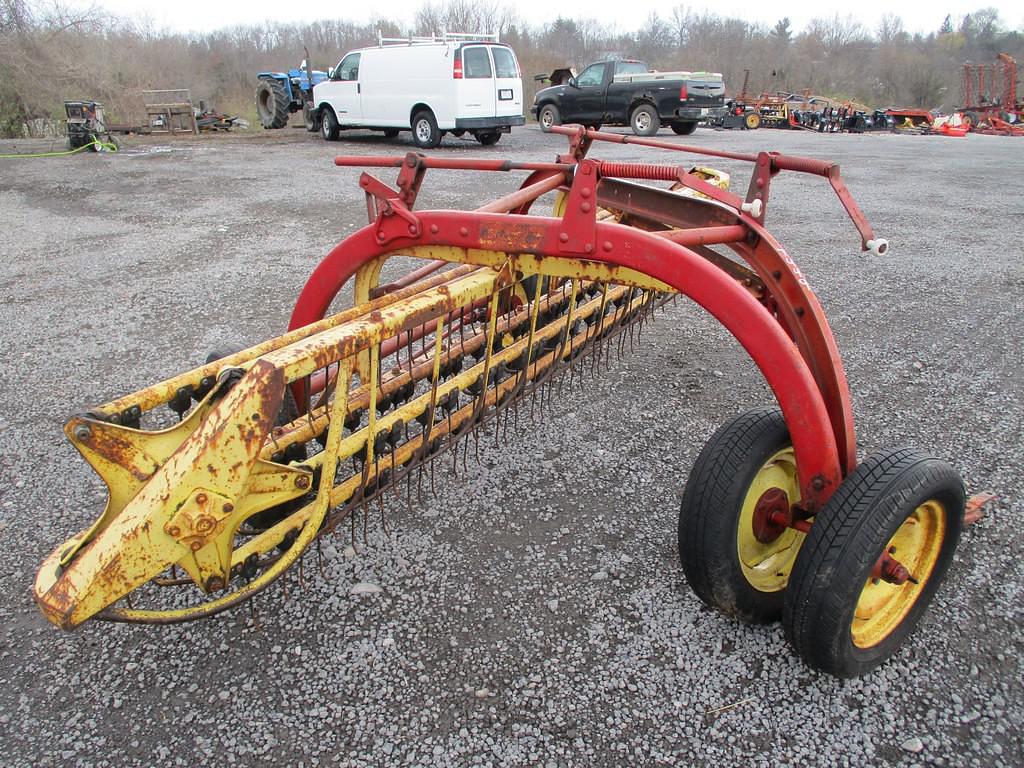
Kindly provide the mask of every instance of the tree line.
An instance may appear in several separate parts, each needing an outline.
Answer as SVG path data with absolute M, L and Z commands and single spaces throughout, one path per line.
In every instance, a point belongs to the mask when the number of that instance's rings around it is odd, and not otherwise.
M 324 69 L 336 63 L 347 50 L 377 43 L 377 36 L 427 35 L 444 31 L 494 31 L 515 50 L 521 64 L 528 103 L 539 85 L 532 77 L 562 66 L 580 67 L 607 56 L 641 58 L 657 69 L 703 69 L 722 72 L 731 95 L 739 92 L 749 69 L 749 91 L 810 91 L 816 94 L 878 106 L 907 106 L 951 109 L 960 104 L 962 62 L 993 62 L 1000 51 L 1024 60 L 1024 31 L 1008 29 L 994 9 L 984 8 L 959 18 L 946 17 L 933 33 L 909 33 L 897 15 L 886 15 L 875 30 L 848 16 L 815 19 L 798 31 L 786 17 L 769 26 L 676 5 L 664 16 L 652 12 L 636 31 L 621 32 L 596 19 L 559 16 L 544 23 L 527 23 L 508 5 L 493 1 L 447 0 L 422 5 L 412 22 L 382 18 L 363 24 L 341 19 L 326 19 L 304 24 L 270 23 L 240 25 L 205 33 L 181 34 L 155 28 L 151 24 L 90 11 L 76 13 L 59 4 L 17 0 L 0 0 L 0 135 L 22 135 L 33 120 L 61 117 L 65 98 L 103 101 L 110 117 L 122 123 L 142 120 L 141 90 L 190 88 L 194 101 L 205 100 L 221 111 L 252 118 L 257 71 L 296 68 L 308 49 L 314 67 Z

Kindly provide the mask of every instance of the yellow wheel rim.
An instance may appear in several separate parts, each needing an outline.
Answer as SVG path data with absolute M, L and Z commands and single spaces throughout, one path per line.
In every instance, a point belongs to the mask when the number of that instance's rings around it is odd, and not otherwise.
M 800 500 L 800 492 L 794 450 L 790 447 L 775 453 L 762 467 L 754 478 L 747 492 L 741 509 L 736 538 L 739 561 L 744 577 L 751 586 L 762 592 L 778 592 L 786 587 L 794 561 L 804 538 L 804 534 L 792 528 L 787 528 L 773 541 L 764 544 L 755 537 L 753 525 L 755 509 L 758 501 L 766 491 L 777 488 L 785 492 L 791 505 Z
M 946 519 L 944 507 L 933 499 L 918 507 L 901 525 L 884 549 L 906 567 L 910 574 L 918 583 L 908 581 L 901 585 L 892 584 L 880 579 L 876 581 L 869 577 L 858 599 L 851 628 L 852 642 L 858 648 L 870 648 L 882 642 L 900 625 L 920 596 L 938 561 L 946 531 Z

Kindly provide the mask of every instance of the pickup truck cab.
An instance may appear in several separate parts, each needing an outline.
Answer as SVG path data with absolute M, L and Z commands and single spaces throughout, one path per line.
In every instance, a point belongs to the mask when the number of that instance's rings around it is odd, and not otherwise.
M 721 74 L 705 72 L 652 72 L 644 62 L 632 60 L 594 62 L 566 84 L 543 89 L 536 94 L 532 112 L 544 131 L 560 123 L 578 123 L 595 127 L 604 124 L 629 125 L 637 135 L 648 136 L 655 134 L 664 125 L 670 126 L 676 134 L 687 135 L 694 131 L 699 121 L 725 113 L 724 82 Z

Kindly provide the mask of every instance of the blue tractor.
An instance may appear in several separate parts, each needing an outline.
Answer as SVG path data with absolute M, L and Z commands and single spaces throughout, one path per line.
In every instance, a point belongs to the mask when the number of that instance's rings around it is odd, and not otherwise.
M 310 69 L 308 55 L 298 69 L 292 69 L 287 72 L 261 72 L 257 74 L 259 82 L 256 92 L 256 104 L 258 116 L 263 127 L 269 129 L 284 128 L 287 124 L 291 113 L 302 111 L 307 131 L 315 132 L 319 130 L 319 116 L 314 108 L 312 97 L 313 86 L 329 78 L 327 72 Z

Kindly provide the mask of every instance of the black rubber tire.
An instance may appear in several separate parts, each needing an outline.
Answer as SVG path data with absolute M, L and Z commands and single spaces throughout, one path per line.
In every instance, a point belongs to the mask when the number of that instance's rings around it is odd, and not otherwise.
M 982 121 L 981 117 L 977 112 L 971 111 L 963 112 L 963 119 L 968 125 L 969 130 L 973 130 L 977 128 Z
M 476 138 L 483 146 L 491 146 L 495 145 L 500 141 L 501 135 L 501 131 L 489 131 L 485 132 L 481 132 L 477 133 Z
M 639 136 L 652 136 L 656 134 L 660 128 L 660 119 L 657 111 L 652 104 L 642 103 L 635 107 L 630 114 L 630 126 L 634 133 Z
M 320 129 L 320 112 L 315 109 L 314 105 L 310 101 L 303 104 L 303 117 L 306 130 L 311 133 L 317 133 Z
M 680 135 L 690 135 L 694 133 L 697 127 L 697 121 L 679 121 L 671 123 L 670 127 L 675 134 Z
M 441 134 L 433 114 L 430 110 L 421 110 L 414 115 L 411 124 L 414 144 L 419 148 L 428 149 L 437 147 L 441 141 Z
M 281 81 L 265 78 L 260 80 L 256 93 L 256 102 L 257 112 L 262 126 L 266 129 L 277 129 L 285 127 L 288 123 L 289 117 L 289 98 L 284 85 Z
M 326 141 L 337 141 L 339 136 L 340 129 L 333 108 L 328 105 L 324 105 L 320 110 L 320 133 L 322 138 Z
M 551 126 L 556 126 L 561 124 L 560 114 L 558 108 L 553 104 L 546 104 L 540 108 L 538 115 L 538 122 L 543 132 L 549 132 Z
M 818 514 L 793 567 L 785 599 L 783 622 L 787 639 L 799 655 L 813 668 L 840 677 L 853 677 L 867 673 L 891 657 L 915 627 L 941 583 L 951 562 L 961 533 L 966 498 L 962 478 L 948 463 L 912 449 L 906 448 L 880 452 L 869 457 L 850 474 Z M 855 646 L 852 633 L 855 608 L 875 563 L 896 531 L 922 505 L 930 501 L 939 502 L 945 522 L 945 534 L 930 574 L 911 574 L 921 581 L 920 593 L 907 612 L 881 641 L 865 649 Z
M 394 128 L 384 129 L 383 133 L 384 137 L 388 139 L 393 139 L 397 137 L 400 133 L 399 129 Z
M 749 582 L 743 572 L 737 547 L 738 528 L 744 499 L 755 477 L 773 455 L 792 445 L 788 430 L 780 409 L 773 407 L 763 407 L 742 413 L 720 427 L 703 447 L 690 473 L 684 492 L 679 515 L 678 542 L 680 559 L 686 579 L 697 596 L 708 605 L 744 621 L 761 623 L 777 620 L 782 613 L 784 590 L 769 592 L 759 590 Z

